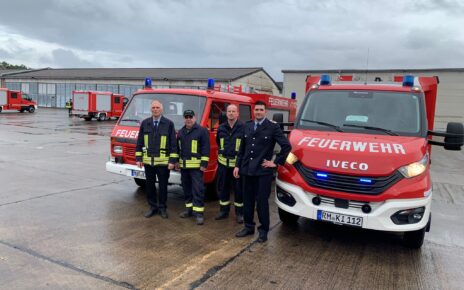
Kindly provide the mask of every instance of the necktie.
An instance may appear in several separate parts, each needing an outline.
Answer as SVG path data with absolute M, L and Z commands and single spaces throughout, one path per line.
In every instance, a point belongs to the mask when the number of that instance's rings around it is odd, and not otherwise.
M 256 131 L 259 126 L 259 123 L 257 122 L 255 122 L 254 130 Z
M 154 131 L 156 134 L 158 127 L 158 121 L 157 119 L 154 123 Z

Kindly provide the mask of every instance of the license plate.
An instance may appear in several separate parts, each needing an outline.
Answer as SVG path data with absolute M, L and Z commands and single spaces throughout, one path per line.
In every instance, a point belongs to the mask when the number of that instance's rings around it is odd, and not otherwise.
M 358 227 L 362 227 L 363 218 L 361 217 L 352 216 L 348 215 L 335 213 L 319 210 L 317 212 L 317 220 L 328 221 L 337 224 L 341 224 L 353 226 Z
M 145 174 L 144 171 L 132 170 L 132 176 L 135 177 L 141 178 L 145 178 Z

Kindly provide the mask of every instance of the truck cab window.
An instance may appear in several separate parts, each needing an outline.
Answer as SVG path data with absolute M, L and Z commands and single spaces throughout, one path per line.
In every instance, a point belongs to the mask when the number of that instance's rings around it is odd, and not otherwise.
M 13 93 L 12 91 L 11 96 L 12 99 L 17 99 L 17 93 Z
M 225 112 L 228 110 L 226 110 L 228 103 L 218 102 L 213 102 L 211 107 L 208 124 L 211 131 L 216 131 L 219 126 L 221 112 Z

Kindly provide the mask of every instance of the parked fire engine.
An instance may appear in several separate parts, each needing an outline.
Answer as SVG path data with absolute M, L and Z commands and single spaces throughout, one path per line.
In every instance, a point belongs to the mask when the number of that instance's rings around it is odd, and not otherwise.
M 388 83 L 376 82 L 371 84 L 350 82 L 332 83 L 328 75 L 317 77 L 308 77 L 308 92 L 300 110 L 289 139 L 292 145 L 292 150 L 285 165 L 278 169 L 276 197 L 280 219 L 285 223 L 295 223 L 300 216 L 315 220 L 369 229 L 404 233 L 403 241 L 406 246 L 419 249 L 423 243 L 425 232 L 430 230 L 431 220 L 432 183 L 430 173 L 431 145 L 440 145 L 449 150 L 460 150 L 463 143 L 463 125 L 459 123 L 448 123 L 446 133 L 433 131 L 438 78 L 405 76 L 400 83 Z M 431 136 L 445 137 L 443 142 L 433 141 Z
M 5 88 L 0 88 L 0 113 L 4 110 L 16 110 L 20 112 L 28 111 L 30 113 L 34 113 L 37 108 L 37 103 L 25 94 L 20 91 L 12 90 Z
M 89 91 L 73 91 L 72 108 L 71 115 L 77 116 L 86 120 L 89 121 L 94 118 L 100 121 L 108 120 L 112 118 L 120 118 L 127 100 L 123 95 L 115 94 L 111 92 Z
M 266 102 L 268 106 L 269 115 L 280 121 L 293 122 L 296 115 L 296 100 L 266 94 L 244 93 L 241 87 L 228 88 L 226 93 L 219 86 L 215 87 L 213 79 L 208 82 L 208 89 L 204 90 L 184 89 L 151 89 L 151 81 L 147 79 L 145 88 L 136 92 L 128 104 L 123 114 L 113 129 L 111 137 L 111 153 L 110 160 L 106 164 L 106 171 L 127 176 L 134 178 L 136 185 L 145 186 L 145 177 L 144 170 L 135 165 L 135 149 L 140 123 L 146 118 L 151 116 L 151 102 L 155 99 L 161 102 L 164 108 L 163 115 L 174 122 L 177 131 L 184 126 L 183 110 L 190 109 L 195 112 L 198 124 L 207 128 L 210 134 L 211 150 L 209 165 L 204 175 L 204 181 L 207 186 L 207 197 L 214 197 L 216 193 L 217 145 L 215 141 L 218 125 L 225 120 L 226 105 L 234 104 L 238 107 L 240 121 L 247 121 L 253 118 L 254 104 L 259 100 Z M 180 172 L 172 171 L 169 180 L 169 184 L 181 184 Z

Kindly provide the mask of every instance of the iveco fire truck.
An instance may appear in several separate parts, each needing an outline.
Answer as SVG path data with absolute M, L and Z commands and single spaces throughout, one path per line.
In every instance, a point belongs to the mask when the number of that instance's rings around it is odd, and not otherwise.
M 218 125 L 224 120 L 227 105 L 234 104 L 238 107 L 240 121 L 247 121 L 253 118 L 254 104 L 259 100 L 267 103 L 269 116 L 280 122 L 294 122 L 296 114 L 296 100 L 272 95 L 248 92 L 243 91 L 242 87 L 214 86 L 214 80 L 210 79 L 206 90 L 188 89 L 154 89 L 151 85 L 151 80 L 147 79 L 144 89 L 136 91 L 111 133 L 111 154 L 110 159 L 106 164 L 106 170 L 113 173 L 133 177 L 137 185 L 145 187 L 145 177 L 144 170 L 135 165 L 135 149 L 140 123 L 146 118 L 151 116 L 151 102 L 156 99 L 162 103 L 164 108 L 163 115 L 174 122 L 177 131 L 184 125 L 183 110 L 190 109 L 195 112 L 197 123 L 207 128 L 210 134 L 210 160 L 209 165 L 204 175 L 204 181 L 207 186 L 207 196 L 213 198 L 216 193 L 217 145 L 215 141 Z M 169 180 L 169 184 L 181 184 L 179 172 L 172 171 Z
M 22 113 L 26 111 L 30 113 L 34 113 L 37 108 L 37 103 L 25 94 L 20 91 L 10 90 L 6 88 L 0 88 L 0 113 L 4 110 L 14 110 L 18 111 Z
M 403 233 L 404 245 L 413 248 L 420 248 L 423 243 L 425 232 L 430 230 L 431 220 L 432 183 L 430 173 L 431 145 L 440 145 L 449 150 L 460 150 L 463 143 L 463 125 L 459 123 L 448 123 L 446 132 L 433 132 L 438 77 L 421 77 L 405 76 L 400 83 L 332 82 L 328 74 L 318 77 L 308 77 L 307 93 L 289 138 L 293 148 L 284 166 L 279 167 L 276 185 L 276 198 L 280 219 L 285 223 L 295 223 L 300 216 L 315 220 L 368 229 Z M 445 137 L 443 142 L 432 140 L 432 136 Z

